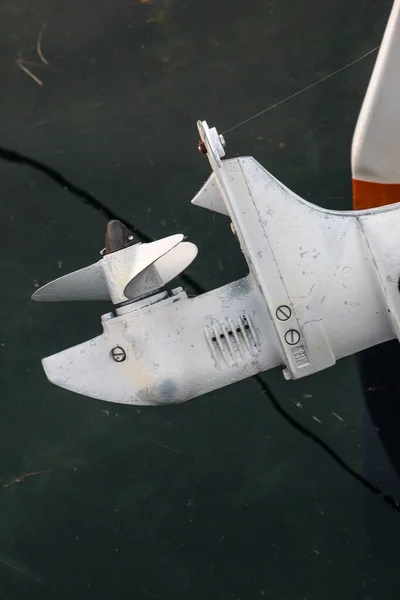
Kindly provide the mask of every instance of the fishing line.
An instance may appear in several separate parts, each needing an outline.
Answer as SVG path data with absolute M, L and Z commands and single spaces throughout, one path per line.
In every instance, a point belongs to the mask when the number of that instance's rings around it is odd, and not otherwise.
M 145 242 L 153 242 L 152 238 L 129 222 L 119 217 L 90 193 L 68 181 L 63 175 L 54 169 L 36 160 L 11 150 L 0 147 L 0 159 L 10 162 L 27 165 L 46 175 L 65 190 L 77 197 L 110 220 L 115 219 L 119 220 L 139 238 Z M 262 392 L 270 401 L 275 410 L 283 417 L 286 422 L 325 451 L 344 471 L 354 478 L 367 489 L 376 495 L 381 496 L 383 500 L 393 508 L 400 512 L 400 502 L 384 492 L 349 466 L 328 444 L 300 423 L 285 410 L 267 384 L 260 375 L 253 376 Z M 205 289 L 194 279 L 188 275 L 181 275 L 181 279 L 192 287 L 197 294 L 205 293 Z
M 226 130 L 222 132 L 222 136 L 223 135 L 234 130 L 268 112 L 274 108 L 281 105 L 285 103 L 291 99 L 307 91 L 325 81 L 331 78 L 354 65 L 375 52 L 380 48 L 380 44 L 360 57 L 335 71 L 324 77 L 290 95 L 272 105 L 271 105 L 250 117 L 246 119 Z

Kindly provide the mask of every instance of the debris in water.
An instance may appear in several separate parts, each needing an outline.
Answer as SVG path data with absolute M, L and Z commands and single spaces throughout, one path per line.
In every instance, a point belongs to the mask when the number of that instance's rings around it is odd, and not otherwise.
M 298 408 L 304 409 L 303 408 L 303 404 L 299 401 L 292 401 L 293 405 L 297 407 Z
M 2 486 L 6 488 L 13 484 L 18 483 L 22 483 L 27 477 L 34 476 L 50 472 L 51 468 L 50 469 L 41 471 L 30 472 L 19 476 L 13 479 L 7 483 Z
M 43 35 L 44 32 L 47 27 L 47 23 L 44 23 L 42 27 L 39 33 L 39 34 L 36 47 L 37 53 L 42 62 L 49 67 L 49 63 L 44 56 L 41 47 Z
M 16 61 L 16 65 L 32 79 L 40 86 L 42 86 L 43 82 L 31 72 L 29 68 L 25 66 L 23 59 L 20 56 Z
M 330 414 L 342 422 L 344 422 L 344 420 L 341 416 L 334 412 L 333 412 Z

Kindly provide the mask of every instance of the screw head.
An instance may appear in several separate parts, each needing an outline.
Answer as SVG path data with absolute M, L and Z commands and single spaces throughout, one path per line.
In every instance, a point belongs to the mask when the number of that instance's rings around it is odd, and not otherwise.
M 112 349 L 111 354 L 112 357 L 115 362 L 123 362 L 126 358 L 126 354 L 123 348 L 119 346 L 117 346 Z
M 285 340 L 288 345 L 296 345 L 300 340 L 300 334 L 297 330 L 293 329 L 289 329 L 285 334 Z
M 277 318 L 281 321 L 285 321 L 289 319 L 291 316 L 292 312 L 289 306 L 285 305 L 282 305 L 277 308 L 276 313 Z

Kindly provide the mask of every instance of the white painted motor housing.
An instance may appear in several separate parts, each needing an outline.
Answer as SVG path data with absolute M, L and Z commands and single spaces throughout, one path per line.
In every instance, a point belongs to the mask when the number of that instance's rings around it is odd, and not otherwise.
M 61 278 L 39 289 L 34 296 L 35 300 L 79 300 L 110 297 L 116 310 L 102 317 L 103 334 L 93 339 L 44 359 L 43 364 L 48 379 L 55 384 L 80 394 L 111 402 L 148 405 L 179 403 L 280 365 L 287 379 L 301 378 L 334 365 L 336 360 L 400 335 L 400 295 L 398 284 L 400 273 L 400 205 L 396 204 L 367 211 L 341 212 L 322 209 L 305 201 L 286 188 L 251 157 L 222 160 L 224 149 L 220 136 L 204 122 L 199 122 L 198 127 L 213 173 L 193 200 L 193 204 L 223 213 L 229 218 L 249 267 L 246 278 L 190 299 L 181 287 L 167 293 L 164 285 L 188 265 L 198 251 L 181 236 L 172 236 L 151 244 L 136 244 L 105 256 L 96 264 Z M 178 252 L 180 244 L 189 244 Z

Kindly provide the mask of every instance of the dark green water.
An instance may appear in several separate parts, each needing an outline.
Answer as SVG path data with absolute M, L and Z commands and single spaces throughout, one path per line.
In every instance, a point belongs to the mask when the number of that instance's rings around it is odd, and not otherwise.
M 0 351 L 0 596 L 18 600 L 42 598 L 196 600 L 338 600 L 392 600 L 400 593 L 400 516 L 348 476 L 324 452 L 283 421 L 252 379 L 178 407 L 145 409 L 100 403 L 51 386 L 42 372 L 40 358 L 100 333 L 101 305 L 39 305 L 29 301 L 36 285 L 95 261 L 104 243 L 105 218 L 31 169 L 0 162 L 1 300 Z M 39 0 L 3 0 L 0 9 L 1 144 L 49 164 L 155 238 L 182 232 L 198 245 L 201 252 L 189 272 L 208 290 L 244 275 L 244 265 L 226 219 L 191 206 L 190 201 L 209 174 L 208 162 L 197 153 L 196 119 L 204 119 L 221 131 L 361 56 L 380 42 L 392 3 L 353 0 L 293 1 L 230 0 L 127 2 L 123 0 Z M 228 156 L 251 154 L 295 192 L 322 206 L 351 208 L 349 144 L 375 57 L 370 58 L 226 136 Z M 316 376 L 293 383 L 285 383 L 279 370 L 265 376 L 286 410 L 330 444 L 348 462 L 394 496 L 400 496 L 400 485 L 369 423 L 354 358 Z M 39 85 L 16 65 L 17 56 L 39 64 L 35 46 L 43 23 L 42 52 L 55 71 L 28 65 L 44 85 Z M 3 486 L 27 471 L 49 471 L 11 485 Z

